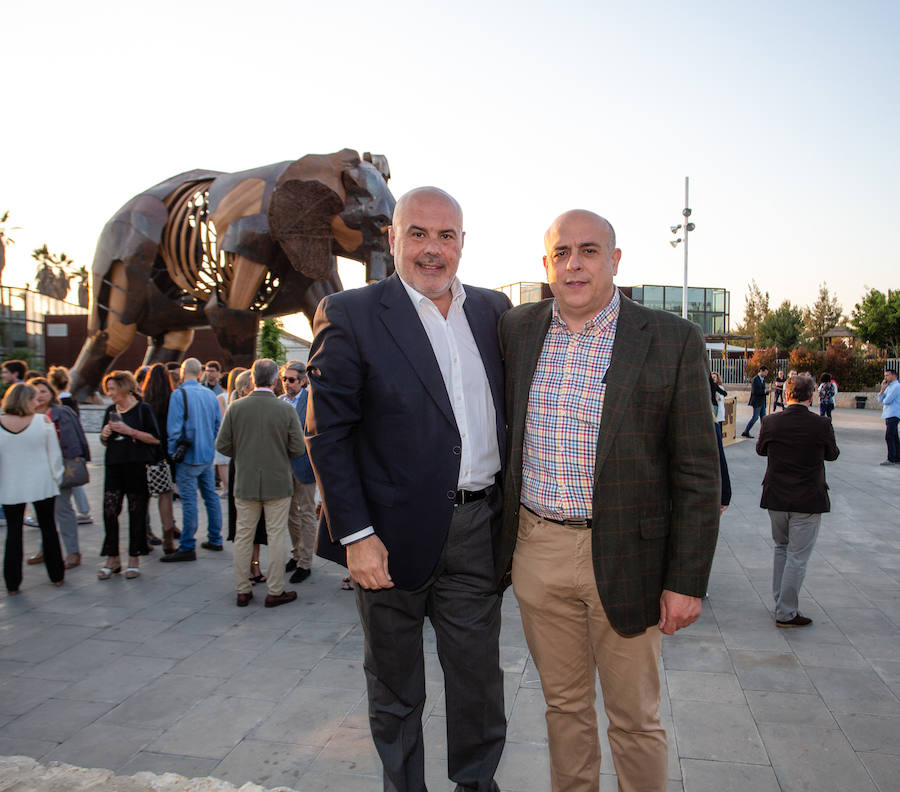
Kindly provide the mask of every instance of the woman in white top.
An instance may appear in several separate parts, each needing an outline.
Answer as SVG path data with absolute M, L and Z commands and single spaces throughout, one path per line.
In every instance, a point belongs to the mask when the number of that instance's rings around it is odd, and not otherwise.
M 44 561 L 50 580 L 57 586 L 62 585 L 64 578 L 64 564 L 54 516 L 55 500 L 64 471 L 62 455 L 54 426 L 49 416 L 35 415 L 36 392 L 33 387 L 21 383 L 9 388 L 3 399 L 0 420 L 0 502 L 3 506 L 7 521 L 7 532 L 4 561 L 4 576 L 7 589 L 11 595 L 19 592 L 22 579 L 23 545 L 23 522 L 26 503 L 32 502 L 40 527 L 44 551 Z

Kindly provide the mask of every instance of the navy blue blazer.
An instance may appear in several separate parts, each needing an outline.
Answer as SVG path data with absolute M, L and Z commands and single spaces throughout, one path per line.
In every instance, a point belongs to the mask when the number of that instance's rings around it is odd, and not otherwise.
M 410 590 L 423 584 L 434 570 L 445 543 L 453 511 L 461 458 L 461 440 L 443 379 L 425 330 L 397 274 L 369 286 L 328 296 L 319 305 L 313 324 L 314 338 L 307 371 L 310 382 L 306 442 L 323 501 L 317 549 L 318 555 L 346 565 L 346 556 L 340 540 L 371 525 L 389 552 L 389 570 L 396 587 Z M 511 304 L 500 292 L 467 286 L 464 309 L 487 374 L 496 414 L 496 429 L 501 461 L 505 458 L 504 383 L 497 334 L 498 318 Z M 499 518 L 493 530 L 495 540 L 499 535 Z

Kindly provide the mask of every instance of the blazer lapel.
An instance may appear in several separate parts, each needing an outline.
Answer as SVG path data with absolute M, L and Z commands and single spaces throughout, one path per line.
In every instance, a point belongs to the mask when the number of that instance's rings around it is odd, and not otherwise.
M 386 281 L 381 303 L 384 309 L 381 318 L 398 347 L 409 361 L 426 390 L 450 423 L 456 428 L 456 423 L 445 384 L 428 337 L 412 303 L 396 273 Z
M 506 386 L 509 392 L 507 400 L 507 418 L 509 422 L 510 439 L 508 447 L 511 451 L 510 468 L 517 487 L 521 487 L 524 433 L 530 390 L 535 370 L 542 351 L 552 316 L 552 300 L 548 299 L 541 302 L 536 310 L 506 339 L 504 351 L 507 375 Z
M 483 363 L 498 416 L 502 413 L 504 398 L 502 375 L 502 364 L 498 345 L 496 341 L 496 319 L 494 311 L 484 304 L 483 298 L 474 291 L 467 291 L 463 308 Z
M 596 481 L 608 455 L 624 414 L 630 405 L 634 388 L 645 361 L 652 334 L 646 329 L 646 321 L 641 318 L 631 301 L 622 295 L 611 362 L 606 375 L 606 388 L 600 429 L 598 435 L 594 475 Z

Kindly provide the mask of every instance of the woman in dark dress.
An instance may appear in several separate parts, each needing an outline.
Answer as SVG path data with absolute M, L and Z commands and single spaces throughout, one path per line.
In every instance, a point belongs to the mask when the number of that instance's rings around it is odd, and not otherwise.
M 171 469 L 172 478 L 174 481 L 174 467 L 167 453 L 167 419 L 169 403 L 172 392 L 171 381 L 167 370 L 163 364 L 157 363 L 151 366 L 146 374 L 143 384 L 143 399 L 153 410 L 159 433 L 159 444 L 158 460 L 166 459 Z M 166 555 L 175 551 L 174 538 L 175 529 L 173 499 L 171 490 L 158 495 L 158 509 L 161 523 L 163 527 L 163 550 Z
M 149 552 L 146 533 L 146 516 L 149 499 L 146 477 L 146 464 L 156 461 L 159 433 L 153 412 L 149 405 L 136 399 L 137 384 L 133 375 L 126 371 L 113 371 L 103 379 L 104 390 L 114 403 L 106 410 L 100 435 L 101 443 L 106 447 L 104 497 L 104 518 L 105 536 L 101 554 L 107 556 L 107 564 L 98 571 L 98 579 L 106 580 L 121 571 L 119 548 L 119 516 L 124 498 L 128 498 L 129 530 L 128 566 L 124 576 L 130 579 L 139 577 L 139 556 Z

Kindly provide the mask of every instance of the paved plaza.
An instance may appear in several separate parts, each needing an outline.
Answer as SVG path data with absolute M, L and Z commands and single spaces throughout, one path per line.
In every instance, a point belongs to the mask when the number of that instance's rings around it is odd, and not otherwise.
M 309 580 L 297 586 L 298 602 L 264 610 L 260 590 L 249 608 L 235 608 L 230 543 L 222 554 L 199 550 L 196 563 L 159 564 L 159 548 L 143 562 L 140 579 L 98 582 L 102 465 L 94 463 L 89 494 L 97 522 L 80 528 L 85 565 L 69 572 L 61 590 L 50 585 L 43 567 L 26 567 L 21 596 L 0 598 L 0 754 L 111 770 L 121 777 L 144 771 L 223 779 L 238 787 L 246 782 L 312 792 L 375 792 L 381 789 L 380 767 L 368 730 L 360 632 L 352 593 L 340 590 L 341 568 L 319 560 Z M 842 409 L 833 414 L 841 457 L 827 466 L 833 511 L 825 516 L 799 606 L 815 623 L 804 629 L 780 630 L 773 623 L 771 589 L 772 545 L 767 514 L 758 505 L 765 460 L 756 456 L 753 442 L 738 442 L 727 449 L 735 499 L 724 517 L 707 600 L 700 622 L 663 641 L 663 717 L 670 738 L 669 789 L 690 792 L 765 792 L 807 790 L 818 792 L 897 792 L 900 781 L 900 467 L 878 467 L 886 454 L 879 412 Z M 536 671 L 528 656 L 514 596 L 504 597 L 501 648 L 509 729 L 497 780 L 504 792 L 546 792 L 549 781 L 542 696 Z M 428 687 L 425 728 L 428 788 L 434 792 L 454 789 L 446 777 L 446 741 L 442 679 L 432 631 L 425 632 Z M 603 792 L 617 789 L 604 736 Z M 26 553 L 38 549 L 38 529 L 26 530 Z M 750 415 L 747 406 L 739 406 L 738 432 Z M 96 460 L 103 461 L 96 435 L 91 435 Z

